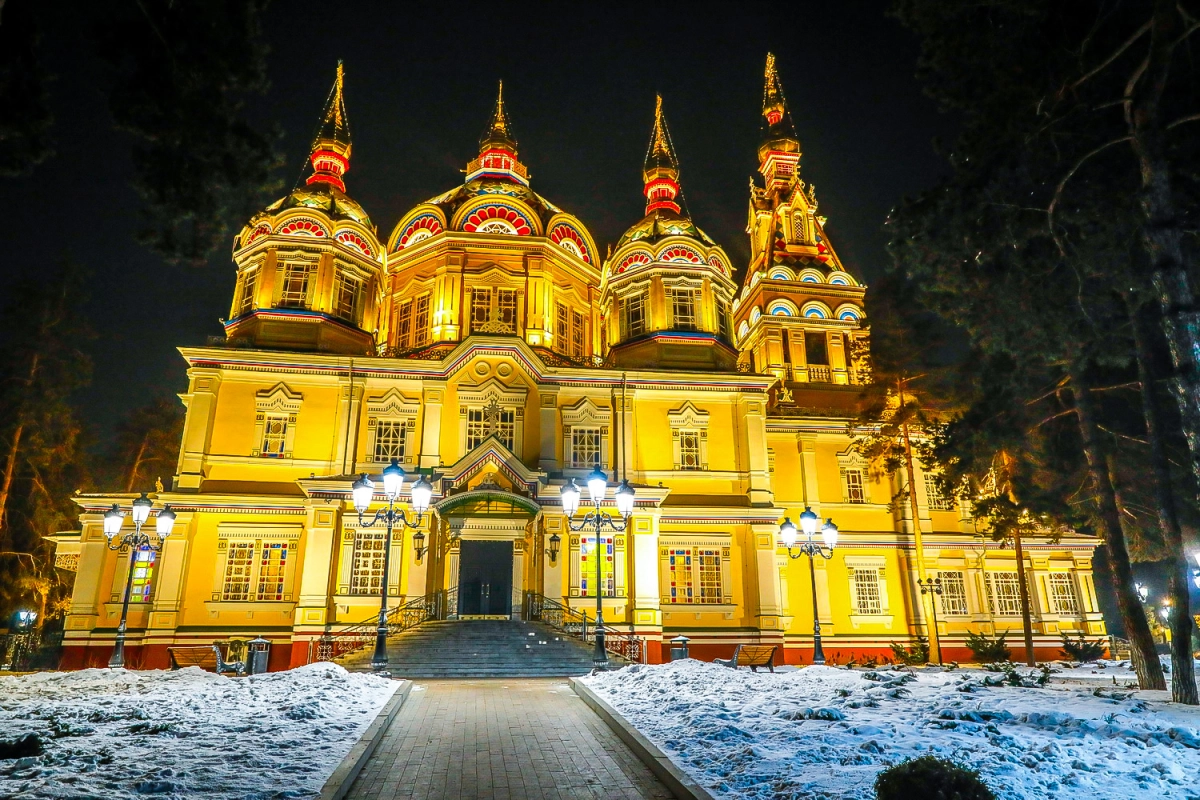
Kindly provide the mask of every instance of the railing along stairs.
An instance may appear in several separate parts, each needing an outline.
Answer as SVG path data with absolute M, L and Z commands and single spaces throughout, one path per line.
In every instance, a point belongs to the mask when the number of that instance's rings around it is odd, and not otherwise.
M 524 618 L 529 621 L 541 622 L 560 632 L 586 643 L 595 643 L 595 621 L 589 624 L 586 613 L 571 608 L 558 601 L 535 592 L 524 592 Z M 645 663 L 646 653 L 646 643 L 644 639 L 626 631 L 621 631 L 606 624 L 603 626 L 605 650 L 633 663 Z
M 330 661 L 373 645 L 376 641 L 378 625 L 378 613 L 366 621 L 334 631 L 328 631 L 319 639 L 310 643 L 309 654 L 309 663 L 316 661 Z M 388 637 L 416 627 L 430 618 L 430 610 L 426 597 L 422 596 L 413 599 L 388 611 L 387 615 Z

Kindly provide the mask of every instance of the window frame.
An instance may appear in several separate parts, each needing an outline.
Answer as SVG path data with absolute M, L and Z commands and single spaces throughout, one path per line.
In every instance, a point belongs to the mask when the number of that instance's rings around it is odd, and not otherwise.
M 965 573 L 960 570 L 941 570 L 937 574 L 943 592 L 939 595 L 939 604 L 944 616 L 969 616 L 969 605 L 967 595 L 967 585 Z M 948 607 L 947 598 L 951 596 L 954 600 L 953 608 Z M 957 586 L 955 591 L 946 591 L 951 586 Z M 952 575 L 956 578 L 947 578 Z

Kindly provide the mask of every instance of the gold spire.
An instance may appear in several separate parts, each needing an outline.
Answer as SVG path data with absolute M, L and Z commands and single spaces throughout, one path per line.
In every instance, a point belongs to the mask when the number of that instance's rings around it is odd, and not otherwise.
M 670 169 L 675 171 L 678 167 L 678 163 L 662 108 L 662 100 L 661 95 L 656 95 L 655 119 L 644 168 L 648 172 L 658 169 Z
M 777 70 L 775 56 L 768 52 L 764 77 L 765 77 L 764 88 L 763 111 L 765 115 L 770 107 L 777 105 L 783 106 L 783 95 Z
M 340 146 L 345 149 L 344 155 L 348 155 L 351 139 L 350 127 L 343 94 L 344 82 L 344 65 L 340 59 L 337 64 L 336 76 L 323 112 L 320 127 L 313 146 L 314 151 L 320 147 Z
M 511 124 L 505 108 L 503 96 L 503 81 L 500 79 L 497 99 L 494 110 L 484 134 L 481 138 L 480 143 L 482 150 L 495 145 L 505 146 L 515 151 L 517 144 L 512 134 Z
M 662 100 L 661 95 L 656 95 L 656 101 L 655 118 L 652 149 L 654 154 L 659 155 L 670 155 L 664 131 L 662 108 Z

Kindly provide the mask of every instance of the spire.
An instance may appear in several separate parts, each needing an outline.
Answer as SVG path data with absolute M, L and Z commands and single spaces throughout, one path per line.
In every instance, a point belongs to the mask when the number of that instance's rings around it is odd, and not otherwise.
M 681 214 L 681 205 L 676 201 L 681 191 L 679 181 L 679 163 L 676 156 L 662 108 L 662 99 L 660 95 L 656 97 L 655 120 L 643 170 L 644 192 L 647 199 L 646 211 L 647 215 L 658 209 L 666 209 Z
M 801 152 L 800 143 L 787 104 L 773 53 L 768 53 L 764 75 L 762 141 L 758 149 L 760 164 L 759 169 L 767 184 L 768 189 L 783 190 L 796 178 Z
M 485 178 L 515 181 L 528 186 L 528 170 L 517 158 L 517 142 L 514 137 L 511 122 L 506 110 L 503 97 L 503 81 L 500 81 L 496 103 L 487 127 L 480 139 L 480 151 L 478 157 L 469 163 L 466 170 L 468 182 L 477 178 Z
M 496 147 L 506 147 L 516 154 L 517 142 L 513 137 L 511 124 L 504 105 L 503 92 L 503 81 L 500 79 L 498 94 L 494 110 L 489 121 L 488 126 L 480 140 L 481 154 L 487 150 Z
M 349 170 L 349 160 L 352 148 L 350 127 L 343 94 L 344 74 L 343 62 L 339 60 L 334 84 L 329 93 L 321 118 L 318 130 L 310 151 L 310 160 L 314 172 L 307 180 L 307 184 L 326 183 L 345 193 L 343 174 Z

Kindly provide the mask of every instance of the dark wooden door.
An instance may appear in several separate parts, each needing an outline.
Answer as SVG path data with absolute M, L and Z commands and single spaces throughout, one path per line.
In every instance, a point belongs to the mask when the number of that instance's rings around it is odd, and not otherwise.
M 459 593 L 459 615 L 509 615 L 511 611 L 511 597 L 513 560 L 512 543 L 507 541 L 498 542 L 463 539 L 460 544 Z

